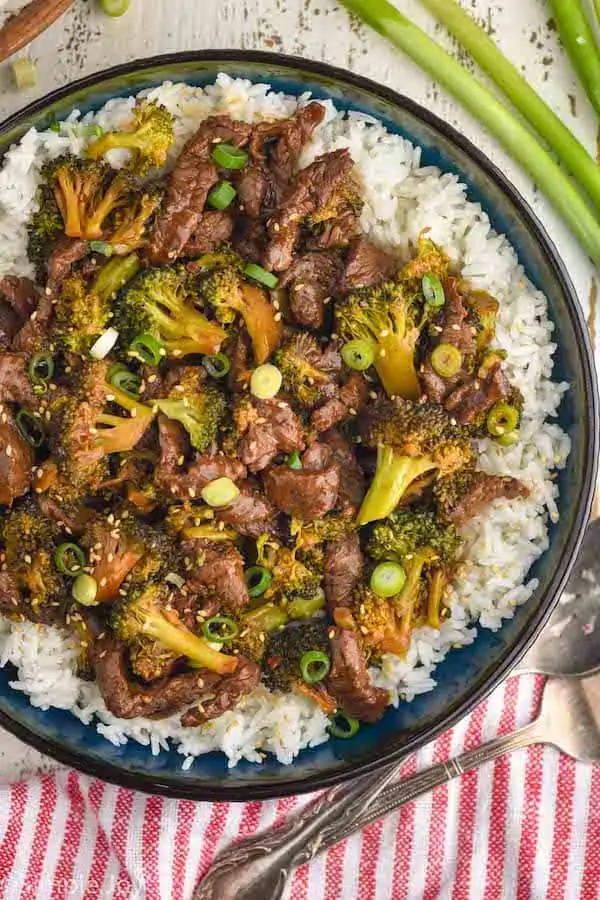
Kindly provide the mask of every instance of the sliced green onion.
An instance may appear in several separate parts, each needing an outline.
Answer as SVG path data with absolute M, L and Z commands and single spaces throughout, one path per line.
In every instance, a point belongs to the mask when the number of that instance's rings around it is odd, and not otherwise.
M 222 168 L 234 170 L 242 169 L 246 164 L 249 157 L 247 152 L 233 145 L 226 143 L 220 143 L 215 146 L 212 152 L 212 158 L 215 163 Z
M 359 339 L 348 341 L 341 349 L 341 355 L 344 362 L 350 369 L 357 371 L 366 371 L 373 363 L 375 358 L 375 354 L 372 346 L 369 342 Z
M 211 377 L 216 378 L 222 378 L 226 376 L 230 370 L 231 363 L 228 357 L 223 353 L 216 353 L 218 354 L 207 355 L 202 358 L 202 365 Z
M 406 582 L 406 573 L 404 569 L 400 564 L 393 562 L 383 562 L 376 566 L 371 576 L 370 582 L 370 586 L 372 590 L 377 596 L 385 598 L 392 597 L 400 593 Z
M 454 346 L 446 343 L 442 343 L 433 349 L 431 356 L 431 364 L 435 372 L 443 378 L 451 378 L 460 371 L 462 363 L 462 355 L 459 350 Z
M 226 616 L 218 615 L 207 620 L 202 624 L 202 629 L 204 636 L 207 640 L 222 643 L 231 641 L 239 634 L 239 625 L 231 618 Z
M 518 442 L 520 437 L 519 431 L 515 429 L 499 436 L 496 439 L 496 443 L 504 447 L 512 446 Z
M 447 28 L 505 94 L 508 99 L 548 144 L 565 166 L 586 191 L 596 206 L 600 209 L 600 180 L 597 163 L 561 120 L 536 92 L 515 66 L 505 57 L 491 38 L 455 0 L 421 0 L 422 4 Z M 598 64 L 592 36 L 577 0 L 553 0 L 556 21 L 561 39 L 575 64 L 574 53 L 579 57 L 577 63 L 585 88 L 594 92 L 596 112 L 600 112 L 596 103 L 600 101 L 600 71 Z M 580 35 L 584 42 L 578 43 Z
M 286 460 L 286 464 L 293 470 L 301 470 L 303 467 L 299 452 L 298 451 L 294 451 L 289 454 Z
M 55 133 L 60 133 L 61 131 L 62 126 L 60 122 L 54 122 L 49 125 L 48 131 L 49 130 Z
M 207 484 L 201 491 L 201 497 L 210 507 L 217 508 L 224 507 L 232 503 L 239 496 L 240 491 L 236 484 L 230 479 L 226 477 L 221 477 Z
M 61 573 L 67 575 L 75 577 L 82 573 L 86 562 L 86 557 L 83 550 L 76 544 L 71 542 L 67 542 L 60 545 L 57 549 L 54 557 L 56 566 Z
M 72 587 L 72 595 L 76 602 L 84 606 L 95 606 L 99 604 L 96 598 L 98 587 L 96 580 L 90 574 L 82 573 L 75 580 Z
M 129 354 L 139 359 L 144 364 L 155 367 L 159 365 L 162 357 L 162 348 L 160 342 L 150 334 L 144 333 L 137 336 L 131 343 L 129 349 Z
M 237 191 L 229 181 L 222 181 L 210 190 L 207 199 L 208 205 L 217 210 L 223 210 L 229 207 L 237 195 Z
M 53 376 L 55 369 L 55 364 L 53 356 L 48 352 L 42 352 L 34 355 L 31 360 L 28 369 L 30 379 L 34 385 L 38 385 L 45 384 L 50 381 Z
M 34 448 L 39 448 L 44 442 L 46 436 L 42 423 L 39 418 L 30 411 L 26 409 L 20 409 L 15 416 L 15 424 L 22 437 Z
M 270 289 L 274 289 L 277 285 L 279 280 L 277 276 L 254 263 L 248 263 L 243 270 L 246 276 L 264 285 Z
M 100 7 L 105 14 L 111 17 L 120 17 L 126 13 L 130 4 L 130 0 L 99 0 Z
M 304 619 L 312 617 L 314 614 L 324 608 L 326 603 L 324 590 L 320 589 L 316 591 L 314 596 L 309 598 L 300 597 L 293 600 L 286 606 L 286 612 L 291 619 Z
M 11 68 L 14 80 L 17 88 L 22 89 L 33 87 L 37 84 L 37 71 L 34 63 L 29 58 L 20 58 L 13 61 Z
M 71 129 L 74 135 L 80 138 L 97 138 L 103 136 L 103 129 L 98 124 L 92 123 L 81 123 L 71 126 Z
M 427 273 L 422 280 L 422 289 L 425 301 L 430 306 L 436 308 L 442 307 L 445 303 L 445 296 L 442 284 L 438 276 L 433 273 Z
M 261 566 L 256 565 L 248 568 L 244 573 L 244 577 L 248 590 L 249 597 L 257 597 L 263 595 L 271 583 L 272 579 L 271 573 L 265 568 Z
M 309 684 L 317 683 L 323 680 L 327 675 L 331 668 L 331 661 L 329 657 L 324 651 L 312 650 L 304 653 L 300 661 L 300 670 L 304 681 Z
M 349 716 L 342 711 L 339 711 L 329 718 L 329 723 L 328 730 L 331 735 L 338 738 L 347 739 L 352 737 L 357 733 L 360 728 L 360 724 L 358 720 Z
M 548 152 L 544 150 L 529 128 L 505 107 L 490 90 L 484 87 L 460 64 L 386 0 L 342 0 L 342 4 L 388 38 L 440 84 L 452 93 L 504 147 L 515 160 L 520 163 L 553 204 L 597 265 L 600 265 L 600 223 L 577 189 Z M 561 162 L 577 177 L 581 170 L 581 162 L 571 145 L 560 152 Z M 595 168 L 599 186 L 595 192 L 600 208 L 600 174 Z
M 132 372 L 120 363 L 116 363 L 109 369 L 108 376 L 109 383 L 116 388 L 133 397 L 139 397 L 142 380 L 140 376 L 136 373 Z
M 107 242 L 99 240 L 94 240 L 89 242 L 90 249 L 94 252 L 96 252 L 108 257 L 112 256 L 114 252 L 114 248 L 113 245 Z
M 263 632 L 270 633 L 285 625 L 288 620 L 286 613 L 279 607 L 272 603 L 265 603 L 255 608 L 244 614 L 243 619 L 244 623 L 253 629 L 259 630 Z
M 518 410 L 513 406 L 503 402 L 499 402 L 494 405 L 488 414 L 486 423 L 489 434 L 495 437 L 500 437 L 515 430 L 518 425 L 520 416 Z
M 577 0 L 551 0 L 551 6 L 561 42 L 578 74 L 590 101 L 597 115 L 600 115 L 600 56 L 594 35 L 582 3 Z
M 267 363 L 257 367 L 252 374 L 250 382 L 250 390 L 251 394 L 259 399 L 270 399 L 276 396 L 280 389 L 282 384 L 282 374 L 276 366 Z
M 110 352 L 118 341 L 119 333 L 116 329 L 110 327 L 105 330 L 95 342 L 90 349 L 90 354 L 94 359 L 101 360 L 105 358 Z

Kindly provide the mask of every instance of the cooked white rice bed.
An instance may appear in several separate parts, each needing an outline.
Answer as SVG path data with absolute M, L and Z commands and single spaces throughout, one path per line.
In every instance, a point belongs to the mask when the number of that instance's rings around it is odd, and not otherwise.
M 531 596 L 537 581 L 524 582 L 531 565 L 548 547 L 547 520 L 556 519 L 558 490 L 551 473 L 564 466 L 570 447 L 568 435 L 547 420 L 555 415 L 567 385 L 552 383 L 553 325 L 547 317 L 547 301 L 526 279 L 510 244 L 494 232 L 481 206 L 466 200 L 465 188 L 457 177 L 420 164 L 421 150 L 363 115 L 342 115 L 327 101 L 326 118 L 303 153 L 302 167 L 323 152 L 349 146 L 366 202 L 360 224 L 373 241 L 404 256 L 424 227 L 476 287 L 487 290 L 501 302 L 496 342 L 507 352 L 508 377 L 521 388 L 525 402 L 519 443 L 506 449 L 489 440 L 481 441 L 481 465 L 487 472 L 517 476 L 532 490 L 528 500 L 498 502 L 463 530 L 468 550 L 464 571 L 454 587 L 449 615 L 439 631 L 426 627 L 415 631 L 407 657 L 387 656 L 380 670 L 373 670 L 374 681 L 389 690 L 394 705 L 435 688 L 434 669 L 450 649 L 473 642 L 477 625 L 494 630 Z M 26 623 L 12 623 L 0 617 L 0 667 L 12 662 L 19 672 L 11 687 L 26 693 L 35 707 L 67 709 L 117 746 L 133 739 L 157 753 L 174 743 L 188 768 L 196 756 L 216 749 L 225 752 L 231 766 L 244 759 L 259 763 L 269 751 L 282 763 L 290 763 L 302 748 L 327 741 L 327 719 L 311 700 L 301 695 L 276 695 L 260 688 L 219 719 L 191 730 L 180 727 L 178 715 L 161 721 L 117 719 L 108 712 L 96 686 L 78 678 L 75 673 L 76 651 L 69 637 L 55 629 Z M 27 257 L 26 223 L 34 208 L 40 168 L 45 161 L 67 151 L 80 153 L 86 141 L 77 136 L 77 122 L 96 122 L 106 130 L 126 123 L 135 98 L 110 100 L 100 112 L 82 119 L 75 111 L 59 133 L 30 131 L 7 155 L 0 176 L 0 274 L 34 275 Z M 288 116 L 309 99 L 274 94 L 268 86 L 220 75 L 214 85 L 203 89 L 167 82 L 149 94 L 169 108 L 176 118 L 176 153 L 202 120 L 215 112 L 250 121 Z M 117 166 L 125 160 L 122 151 L 114 152 L 110 161 Z

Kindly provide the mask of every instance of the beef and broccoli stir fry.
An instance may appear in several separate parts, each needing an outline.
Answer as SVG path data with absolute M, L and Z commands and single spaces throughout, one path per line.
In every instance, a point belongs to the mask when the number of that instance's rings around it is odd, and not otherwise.
M 4 616 L 72 629 L 80 647 L 79 674 L 96 680 L 110 712 L 123 718 L 180 715 L 184 726 L 197 726 L 232 708 L 261 682 L 273 690 L 304 692 L 332 717 L 332 732 L 344 736 L 382 716 L 389 696 L 371 682 L 368 667 L 386 653 L 405 654 L 415 626 L 441 627 L 449 585 L 459 570 L 463 544 L 457 529 L 494 499 L 526 496 L 527 490 L 517 479 L 487 475 L 478 468 L 477 438 L 487 434 L 506 446 L 517 438 L 522 401 L 493 342 L 498 301 L 471 288 L 424 233 L 409 260 L 399 261 L 369 241 L 358 226 L 363 203 L 349 150 L 328 152 L 298 172 L 300 152 L 325 113 L 321 104 L 311 102 L 289 119 L 251 125 L 222 116 L 207 118 L 172 162 L 172 117 L 163 107 L 141 100 L 128 130 L 100 135 L 81 158 L 65 155 L 46 164 L 29 230 L 29 254 L 37 269 L 37 284 L 11 275 L 0 279 L 0 473 L 1 535 L 0 610 Z M 111 168 L 104 155 L 115 148 L 130 150 L 130 160 L 122 169 Z

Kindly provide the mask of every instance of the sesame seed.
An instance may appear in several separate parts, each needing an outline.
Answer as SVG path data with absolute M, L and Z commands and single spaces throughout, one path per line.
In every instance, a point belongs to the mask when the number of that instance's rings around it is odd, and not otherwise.
M 383 358 L 386 356 L 386 352 L 384 348 L 383 348 L 381 349 L 380 350 L 379 355 L 382 359 Z
M 130 412 L 131 417 L 134 418 L 137 416 L 137 409 L 135 408 L 133 408 Z
M 376 400 L 378 396 L 376 392 L 374 391 L 370 391 L 369 393 L 369 397 L 374 400 Z
M 281 321 L 282 317 L 282 316 L 281 312 L 276 312 L 274 316 L 274 320 L 278 322 Z
M 277 233 L 280 231 L 280 226 L 278 223 L 274 223 L 272 227 L 274 232 Z
M 11 457 L 13 452 L 13 449 L 11 445 L 9 443 L 6 447 L 6 455 L 7 457 Z
M 184 464 L 185 460 L 185 458 L 183 454 L 178 457 L 177 462 L 178 465 L 181 466 Z
M 368 634 L 368 629 L 366 626 L 362 625 L 361 624 L 360 629 L 361 633 L 364 635 Z
M 30 320 L 33 322 L 36 319 L 38 315 L 38 311 L 36 310 L 32 312 L 30 316 Z
M 305 283 L 299 283 L 294 286 L 294 290 L 295 292 L 303 290 L 305 287 Z
M 335 637 L 335 628 L 334 630 L 333 628 L 328 631 L 328 636 L 331 640 L 332 639 Z
M 113 553 L 109 553 L 107 556 L 107 561 L 110 563 L 114 561 L 114 555 Z
M 348 412 L 352 415 L 354 416 L 357 415 L 357 410 L 353 407 L 348 407 Z
M 110 402 L 113 402 L 115 399 L 115 395 L 111 393 L 110 393 L 106 395 L 106 400 Z
M 174 387 L 174 390 L 180 393 L 184 393 L 185 391 L 185 389 L 183 385 L 179 384 Z
M 29 565 L 31 565 L 32 561 L 32 557 L 28 554 L 25 554 L 24 557 L 25 562 Z
M 103 577 L 100 581 L 99 583 L 101 587 L 105 587 L 107 583 L 107 578 L 105 577 Z

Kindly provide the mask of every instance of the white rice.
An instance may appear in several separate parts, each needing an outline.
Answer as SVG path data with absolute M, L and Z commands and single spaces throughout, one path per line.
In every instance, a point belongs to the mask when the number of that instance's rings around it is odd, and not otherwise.
M 552 382 L 553 323 L 548 320 L 546 299 L 528 282 L 508 240 L 495 233 L 480 206 L 467 200 L 465 189 L 456 176 L 420 164 L 421 151 L 405 139 L 387 132 L 378 122 L 358 114 L 342 115 L 327 101 L 325 120 L 303 153 L 302 167 L 320 153 L 349 146 L 366 199 L 361 227 L 377 243 L 404 255 L 424 227 L 478 289 L 485 289 L 501 301 L 496 341 L 507 353 L 508 376 L 523 392 L 525 402 L 519 443 L 504 449 L 489 439 L 481 441 L 481 465 L 487 472 L 513 475 L 523 480 L 532 491 L 528 500 L 495 503 L 483 516 L 470 522 L 463 532 L 468 550 L 464 570 L 452 593 L 449 616 L 438 631 L 427 627 L 416 630 L 405 659 L 387 655 L 380 670 L 372 670 L 375 682 L 389 690 L 394 705 L 435 688 L 434 669 L 450 649 L 474 642 L 477 625 L 496 630 L 536 589 L 536 579 L 526 580 L 531 565 L 548 547 L 547 522 L 558 518 L 558 491 L 552 472 L 563 467 L 571 446 L 567 435 L 548 419 L 555 415 L 567 385 Z M 117 719 L 108 712 L 96 686 L 79 679 L 75 673 L 76 651 L 71 638 L 55 629 L 26 623 L 12 623 L 0 617 L 0 667 L 12 662 L 19 674 L 12 687 L 29 695 L 33 706 L 66 708 L 117 746 L 133 739 L 156 754 L 172 742 L 184 757 L 183 766 L 189 767 L 196 756 L 216 749 L 224 752 L 232 766 L 242 759 L 260 763 L 266 752 L 274 753 L 280 762 L 289 764 L 302 748 L 327 741 L 327 719 L 312 701 L 301 695 L 278 696 L 260 688 L 223 717 L 197 729 L 182 729 L 176 716 L 162 721 Z M 76 110 L 58 133 L 30 131 L 7 155 L 0 176 L 0 274 L 33 275 L 27 256 L 26 223 L 34 208 L 40 168 L 45 161 L 67 151 L 80 152 L 85 142 L 76 135 L 78 122 L 97 122 L 104 130 L 125 123 L 136 98 L 110 100 L 99 113 L 81 118 Z M 208 114 L 225 113 L 250 122 L 287 116 L 308 100 L 272 92 L 268 86 L 220 75 L 215 84 L 203 89 L 168 82 L 148 93 L 176 115 L 176 152 Z M 120 151 L 110 161 L 119 167 L 125 158 Z

